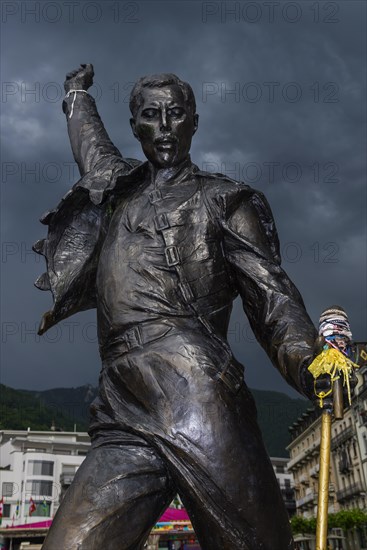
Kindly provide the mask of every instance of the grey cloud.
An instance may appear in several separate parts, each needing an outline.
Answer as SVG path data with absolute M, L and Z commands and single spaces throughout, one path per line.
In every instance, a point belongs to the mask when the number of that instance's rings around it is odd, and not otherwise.
M 224 5 L 247 4 L 231 2 L 150 2 L 131 3 L 139 8 L 132 14 L 125 2 L 101 2 L 101 19 L 92 24 L 92 7 L 86 17 L 86 2 L 77 3 L 72 21 L 63 2 L 60 20 L 52 23 L 52 11 L 40 15 L 39 22 L 23 14 L 8 15 L 4 24 L 3 79 L 2 122 L 6 136 L 3 149 L 2 180 L 2 381 L 12 386 L 39 389 L 96 382 L 100 366 L 96 344 L 82 331 L 96 323 L 94 311 L 74 316 L 74 341 L 69 343 L 71 326 L 62 327 L 54 342 L 36 339 L 30 332 L 51 302 L 51 296 L 33 289 L 33 281 L 43 268 L 28 251 L 33 241 L 44 236 L 44 227 L 37 221 L 43 211 L 53 207 L 78 177 L 72 160 L 61 103 L 64 75 L 82 62 L 94 62 L 98 108 L 111 137 L 126 157 L 143 158 L 129 127 L 128 93 L 134 80 L 144 74 L 171 71 L 191 83 L 197 98 L 200 126 L 193 143 L 192 158 L 201 167 L 210 161 L 214 168 L 246 180 L 266 194 L 273 210 L 281 239 L 284 267 L 299 288 L 315 324 L 322 309 L 336 302 L 347 308 L 357 339 L 366 339 L 366 206 L 365 140 L 362 131 L 365 114 L 363 68 L 366 60 L 363 51 L 366 4 L 357 2 L 320 3 L 318 15 L 308 2 L 296 2 L 303 16 L 292 24 L 277 7 L 272 23 L 265 3 L 260 1 L 261 17 L 256 24 L 226 13 Z M 231 323 L 230 338 L 236 356 L 246 365 L 249 386 L 272 388 L 291 392 L 252 338 L 238 300 Z M 290 164 L 301 167 L 301 179 L 292 182 L 295 173 Z M 271 180 L 269 163 L 277 163 Z M 32 3 L 18 2 L 19 9 Z M 114 10 L 118 3 L 120 10 L 117 19 Z M 300 89 L 301 98 L 291 102 Z M 41 10 L 47 3 L 38 1 Z M 339 20 L 326 23 L 326 18 Z

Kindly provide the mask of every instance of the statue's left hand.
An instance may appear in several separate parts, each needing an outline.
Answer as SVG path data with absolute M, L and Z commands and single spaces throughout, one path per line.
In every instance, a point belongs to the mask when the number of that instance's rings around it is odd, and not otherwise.
M 72 90 L 88 90 L 93 84 L 93 80 L 94 72 L 92 64 L 81 64 L 79 68 L 74 70 L 70 72 L 66 75 L 66 79 L 64 83 L 64 88 L 67 93 Z
M 325 339 L 320 336 L 316 338 L 313 349 L 313 354 L 312 358 L 309 362 L 302 365 L 300 374 L 301 384 L 302 389 L 305 396 L 312 401 L 316 400 L 315 391 L 314 377 L 308 369 L 309 364 L 311 364 L 312 360 L 321 353 L 322 350 L 325 343 Z
M 326 393 L 332 388 L 332 382 L 329 374 L 323 374 L 316 379 L 316 380 L 308 369 L 308 365 L 303 365 L 300 374 L 303 393 L 312 401 L 317 405 L 319 401 L 316 394 L 320 394 L 321 392 Z M 313 358 L 314 359 L 321 353 L 325 344 L 325 339 L 320 335 L 316 340 L 314 345 Z M 352 398 L 355 393 L 355 389 L 358 382 L 358 379 L 353 369 L 349 374 L 349 386 L 351 394 Z M 347 386 L 343 384 L 343 393 L 344 403 L 348 404 L 348 393 Z M 332 396 L 330 396 L 324 400 L 327 407 L 332 407 Z

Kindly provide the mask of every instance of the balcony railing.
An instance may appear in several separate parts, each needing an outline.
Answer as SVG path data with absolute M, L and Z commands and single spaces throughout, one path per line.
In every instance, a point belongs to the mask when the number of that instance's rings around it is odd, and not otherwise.
M 305 485 L 309 485 L 310 479 L 309 481 L 309 476 L 305 474 L 303 474 L 298 478 L 300 483 Z
M 60 484 L 65 487 L 70 486 L 75 476 L 75 473 L 70 473 L 62 472 L 60 476 Z
M 306 508 L 313 504 L 317 504 L 318 497 L 318 493 L 316 491 L 312 491 L 312 492 L 306 494 L 303 498 L 296 500 L 296 507 L 299 508 L 306 507 Z M 333 484 L 329 482 L 329 493 L 331 494 L 335 492 L 335 488 Z
M 353 437 L 355 433 L 354 427 L 353 426 L 349 426 L 336 436 L 332 439 L 331 445 L 331 449 L 333 450 L 349 439 Z
M 355 496 L 365 492 L 366 490 L 361 483 L 355 483 L 346 488 L 339 491 L 337 491 L 336 496 L 338 501 L 340 502 L 351 499 Z
M 306 461 L 307 456 L 307 452 L 306 451 L 302 451 L 296 456 L 288 462 L 287 467 L 288 471 L 291 471 L 295 466 L 297 464 L 301 462 Z
M 299 508 L 312 504 L 313 504 L 314 500 L 315 499 L 317 495 L 312 490 L 311 492 L 305 495 L 305 496 L 298 500 L 296 500 L 296 507 Z
M 301 452 L 288 462 L 287 467 L 289 471 L 293 470 L 298 463 L 306 463 L 311 455 L 318 453 L 320 445 L 320 439 Z
M 318 464 L 311 468 L 309 473 L 311 477 L 315 478 L 318 477 L 320 468 L 319 464 Z

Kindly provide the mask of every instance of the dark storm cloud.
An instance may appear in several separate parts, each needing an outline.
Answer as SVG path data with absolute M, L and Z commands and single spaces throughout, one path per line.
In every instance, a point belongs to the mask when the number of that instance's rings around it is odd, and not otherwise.
M 79 176 L 72 159 L 61 104 L 64 74 L 84 62 L 93 62 L 96 71 L 93 93 L 111 138 L 126 156 L 143 158 L 129 127 L 128 95 L 133 82 L 143 74 L 173 71 L 193 85 L 201 124 L 193 142 L 192 158 L 201 168 L 224 172 L 264 191 L 274 212 L 282 244 L 283 266 L 299 288 L 314 322 L 323 308 L 337 301 L 348 310 L 356 339 L 366 339 L 366 245 L 365 144 L 363 129 L 365 89 L 363 71 L 365 64 L 365 3 L 358 2 L 194 2 L 27 2 L 3 2 L 2 124 L 7 137 L 2 150 L 2 381 L 14 387 L 44 388 L 96 382 L 99 368 L 94 311 L 76 315 L 39 340 L 34 331 L 42 312 L 50 307 L 51 295 L 34 290 L 31 284 L 44 266 L 30 251 L 31 243 L 44 235 L 44 227 L 38 223 L 39 214 L 53 207 Z M 254 340 L 237 300 L 229 334 L 235 354 L 246 366 L 249 386 L 288 390 Z

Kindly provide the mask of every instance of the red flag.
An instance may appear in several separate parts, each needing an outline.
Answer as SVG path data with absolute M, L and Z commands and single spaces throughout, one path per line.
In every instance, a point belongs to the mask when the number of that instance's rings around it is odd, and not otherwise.
M 28 513 L 30 517 L 35 511 L 37 507 L 36 506 L 36 505 L 33 500 L 31 496 L 29 504 L 29 509 Z

